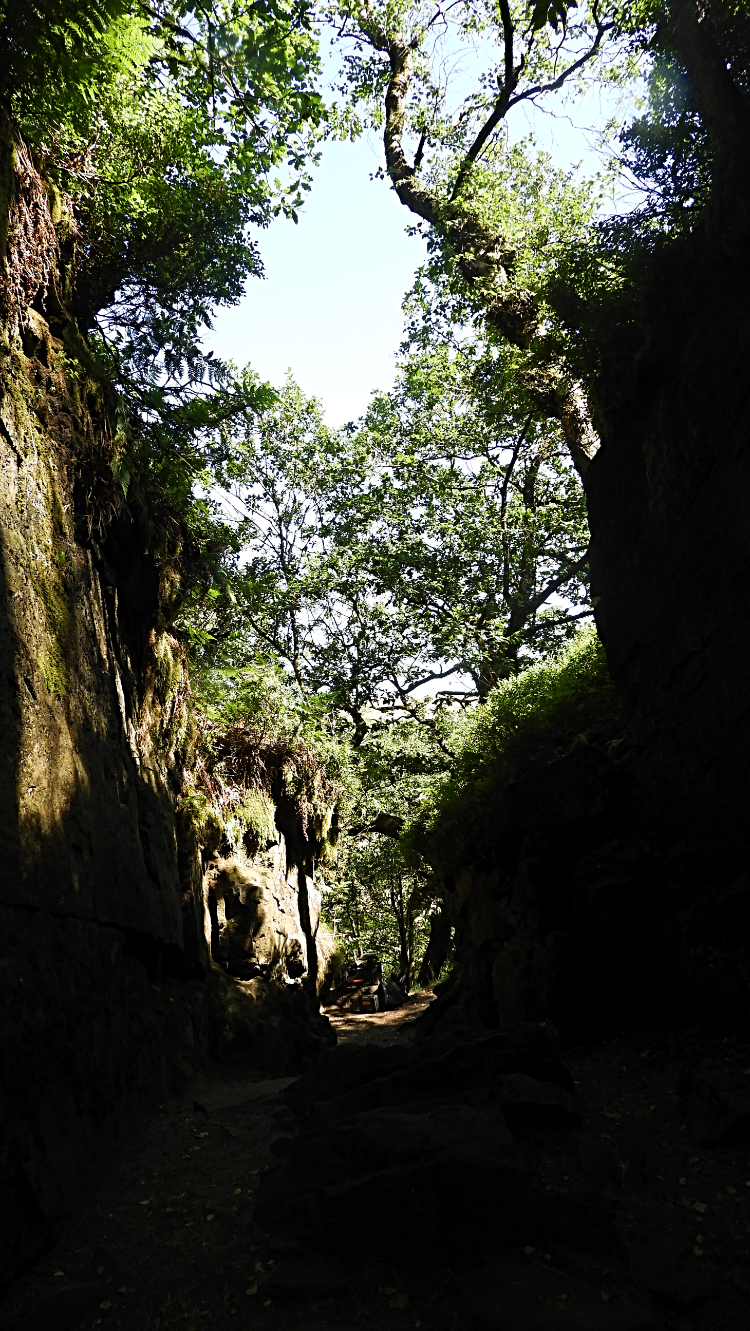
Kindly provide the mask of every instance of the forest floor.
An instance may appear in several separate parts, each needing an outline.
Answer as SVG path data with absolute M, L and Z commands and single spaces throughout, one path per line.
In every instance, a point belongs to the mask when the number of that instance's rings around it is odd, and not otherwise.
M 573 1077 L 585 1133 L 536 1133 L 519 1140 L 518 1150 L 537 1188 L 562 1197 L 580 1187 L 599 1189 L 617 1217 L 618 1242 L 612 1253 L 587 1254 L 564 1240 L 538 1250 L 523 1231 L 493 1266 L 466 1258 L 428 1270 L 378 1258 L 377 1242 L 343 1263 L 335 1261 L 336 1235 L 330 1235 L 334 1261 L 307 1267 L 303 1279 L 284 1279 L 292 1251 L 284 1236 L 271 1234 L 256 1218 L 255 1198 L 263 1171 L 279 1162 L 271 1143 L 292 1128 L 294 1120 L 280 1097 L 293 1078 L 257 1083 L 214 1076 L 180 1102 L 163 1105 L 102 1187 L 60 1231 L 55 1245 L 10 1289 L 0 1310 L 0 1326 L 17 1331 L 238 1331 L 408 1331 L 458 1331 L 478 1327 L 512 1331 L 571 1327 L 583 1331 L 744 1331 L 750 1324 L 750 1164 L 747 1147 L 697 1148 L 690 1139 L 678 1091 L 687 1051 L 674 1036 L 645 1043 L 632 1039 L 568 1052 L 563 1059 Z M 429 1000 L 422 996 L 399 1013 L 335 1019 L 342 1045 L 410 1041 L 410 1025 Z M 726 1040 L 720 1056 L 750 1069 L 750 1050 Z M 715 1036 L 689 1036 L 692 1061 L 697 1053 L 716 1052 Z M 390 1217 L 372 1212 L 373 1238 Z

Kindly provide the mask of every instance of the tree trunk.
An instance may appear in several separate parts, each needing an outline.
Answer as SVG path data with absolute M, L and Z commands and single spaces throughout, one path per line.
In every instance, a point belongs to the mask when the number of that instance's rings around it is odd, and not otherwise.
M 447 908 L 443 907 L 438 914 L 432 916 L 428 943 L 417 978 L 417 982 L 420 987 L 426 987 L 435 981 L 447 959 L 450 946 L 452 929 L 451 923 Z

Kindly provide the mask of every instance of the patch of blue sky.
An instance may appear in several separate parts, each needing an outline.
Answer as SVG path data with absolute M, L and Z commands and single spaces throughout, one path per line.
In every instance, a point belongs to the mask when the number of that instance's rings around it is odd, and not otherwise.
M 279 386 L 290 372 L 304 391 L 320 399 L 329 424 L 336 428 L 363 415 L 373 390 L 387 390 L 394 381 L 397 351 L 403 335 L 402 301 L 425 257 L 425 241 L 407 230 L 413 222 L 386 180 L 375 178 L 384 161 L 381 138 L 371 130 L 355 142 L 325 142 L 311 191 L 296 223 L 281 217 L 257 237 L 265 271 L 265 279 L 251 279 L 241 302 L 217 313 L 213 329 L 205 336 L 206 346 L 241 366 L 249 362 L 261 377 Z M 594 88 L 574 104 L 559 96 L 547 99 L 545 111 L 525 102 L 510 113 L 507 132 L 513 140 L 531 135 L 561 168 L 577 164 L 588 175 L 603 169 L 600 132 L 610 120 L 623 118 L 630 109 L 616 89 Z M 467 70 L 462 70 L 458 82 L 468 81 Z

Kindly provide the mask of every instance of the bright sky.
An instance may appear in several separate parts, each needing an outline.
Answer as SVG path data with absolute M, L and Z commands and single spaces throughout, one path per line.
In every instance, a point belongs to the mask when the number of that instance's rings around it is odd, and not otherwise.
M 383 161 L 381 140 L 372 133 L 355 143 L 327 143 L 298 225 L 280 218 L 258 237 L 267 277 L 251 281 L 240 305 L 220 312 L 206 341 L 218 354 L 242 366 L 249 362 L 260 376 L 279 386 L 290 369 L 304 391 L 321 399 L 330 426 L 339 426 L 362 415 L 373 389 L 391 386 L 403 324 L 401 304 L 426 253 L 422 239 L 405 234 L 411 218 L 386 181 L 369 179 Z M 535 116 L 533 124 L 539 141 L 562 166 L 582 159 L 591 172 L 600 166 L 584 132 L 573 127 L 567 117 Z M 510 128 L 514 138 L 528 134 L 531 124 L 524 109 L 518 108 Z M 604 119 L 601 110 L 589 108 L 585 117 L 588 122 Z

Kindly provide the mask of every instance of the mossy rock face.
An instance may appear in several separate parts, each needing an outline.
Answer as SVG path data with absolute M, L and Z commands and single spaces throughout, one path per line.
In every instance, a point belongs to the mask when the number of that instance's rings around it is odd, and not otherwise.
M 243 1068 L 252 1079 L 302 1074 L 327 1048 L 335 1045 L 335 1035 L 326 1018 L 320 1016 L 316 1003 L 301 985 L 277 985 L 259 977 L 243 982 L 229 976 L 218 966 L 213 966 L 208 980 L 208 1028 L 213 1054 L 223 1062 Z
M 0 1067 L 12 1069 L 0 1113 L 0 1197 L 4 1216 L 17 1228 L 18 1243 L 3 1247 L 2 1278 L 36 1255 L 50 1225 L 92 1184 L 128 1113 L 144 1112 L 154 1100 L 181 1088 L 207 1057 L 201 983 L 208 965 L 199 856 L 189 837 L 176 835 L 173 774 L 169 764 L 188 738 L 184 704 L 184 661 L 169 643 L 149 644 L 156 620 L 153 601 L 133 599 L 122 613 L 129 561 L 104 560 L 89 502 L 93 476 L 108 473 L 114 432 L 89 362 L 63 342 L 39 311 L 29 308 L 0 320 L 0 850 L 1 978 L 3 982 Z M 8 234 L 8 201 L 13 191 L 13 156 L 0 133 L 0 252 Z M 37 182 L 49 204 L 49 225 L 63 224 L 58 199 Z M 154 686 L 149 694 L 143 660 L 155 657 Z M 173 976 L 170 998 L 163 997 L 165 967 Z

